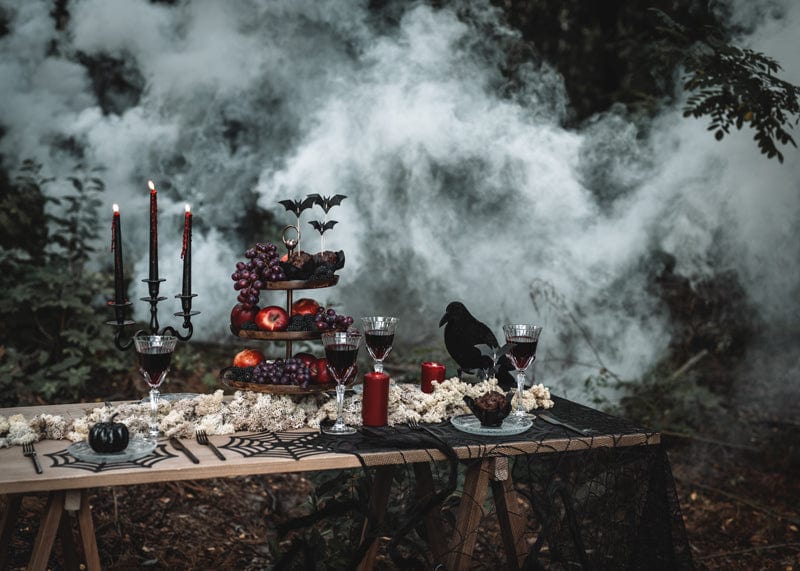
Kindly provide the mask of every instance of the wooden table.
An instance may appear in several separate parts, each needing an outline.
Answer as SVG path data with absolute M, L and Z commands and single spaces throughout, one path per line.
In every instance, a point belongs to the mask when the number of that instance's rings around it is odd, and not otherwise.
M 72 537 L 63 517 L 65 511 L 76 511 L 84 554 L 89 569 L 100 569 L 100 562 L 86 490 L 97 487 L 144 484 L 159 482 L 252 475 L 362 468 L 362 463 L 353 453 L 323 452 L 297 459 L 282 457 L 258 456 L 245 457 L 224 449 L 227 461 L 219 461 L 209 448 L 190 440 L 183 441 L 201 461 L 196 465 L 164 441 L 168 451 L 176 456 L 164 459 L 147 468 L 136 467 L 95 472 L 54 466 L 47 454 L 63 451 L 70 442 L 47 440 L 35 444 L 44 472 L 36 475 L 31 459 L 23 456 L 21 446 L 0 450 L 0 494 L 8 495 L 8 504 L 0 530 L 0 558 L 5 557 L 22 495 L 40 492 L 49 493 L 48 503 L 34 545 L 30 566 L 32 570 L 45 569 L 56 536 Z M 522 439 L 492 447 L 491 455 L 486 456 L 486 446 L 459 446 L 454 448 L 460 459 L 479 459 L 468 467 L 456 520 L 456 530 L 450 538 L 442 537 L 442 527 L 433 515 L 426 519 L 431 552 L 446 559 L 448 569 L 467 569 L 475 542 L 475 527 L 482 514 L 484 501 L 491 488 L 508 559 L 512 567 L 525 555 L 524 545 L 520 545 L 520 514 L 516 514 L 514 490 L 508 468 L 508 457 L 513 455 L 554 453 L 609 447 L 649 446 L 660 444 L 660 436 L 654 432 L 635 431 L 625 434 L 597 434 L 590 437 L 564 437 L 533 441 Z M 360 455 L 365 464 L 378 467 L 374 477 L 370 512 L 377 521 L 385 513 L 395 467 L 412 463 L 417 481 L 417 494 L 426 494 L 431 484 L 430 461 L 447 459 L 439 450 L 411 450 L 365 453 Z M 24 414 L 27 418 L 40 413 L 79 416 L 95 405 L 73 404 L 0 409 L 2 415 Z M 375 542 L 367 551 L 361 565 L 363 569 L 371 568 L 377 547 Z M 210 438 L 218 447 L 229 442 L 230 436 L 216 436 Z M 309 429 L 289 434 L 298 438 L 309 437 Z

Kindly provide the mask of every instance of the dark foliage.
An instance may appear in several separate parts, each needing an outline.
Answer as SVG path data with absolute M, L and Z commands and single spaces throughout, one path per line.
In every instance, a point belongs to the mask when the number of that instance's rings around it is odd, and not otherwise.
M 686 69 L 682 86 L 691 93 L 684 108 L 684 117 L 710 117 L 709 129 L 719 141 L 735 126 L 737 130 L 748 124 L 756 131 L 754 137 L 761 152 L 769 158 L 777 157 L 783 163 L 783 155 L 775 144 L 798 146 L 787 129 L 792 129 L 792 118 L 795 125 L 800 121 L 800 88 L 775 76 L 782 68 L 777 61 L 763 54 L 728 44 L 718 30 L 710 29 L 706 37 L 698 40 L 686 27 L 679 24 L 658 10 L 663 26 L 659 29 L 672 41 L 662 44 L 666 52 L 674 54 Z
M 600 2 L 541 0 L 531 2 L 518 0 L 496 1 L 505 10 L 508 22 L 522 33 L 523 43 L 509 53 L 507 73 L 513 86 L 515 73 L 525 62 L 542 61 L 554 66 L 564 78 L 572 112 L 566 123 L 576 124 L 621 102 L 633 113 L 653 114 L 673 98 L 677 69 L 684 69 L 683 86 L 690 95 L 684 109 L 684 117 L 710 118 L 709 129 L 719 141 L 735 127 L 751 126 L 760 151 L 768 157 L 784 161 L 777 144 L 797 146 L 789 131 L 800 119 L 800 88 L 777 77 L 781 65 L 769 56 L 733 45 L 728 31 L 722 29 L 720 10 L 712 10 L 706 2 L 634 1 L 608 0 Z M 678 22 L 693 22 L 691 27 Z
M 4 293 L 0 305 L 0 405 L 5 406 L 23 402 L 67 400 L 77 400 L 91 377 L 119 370 L 119 360 L 112 358 L 106 336 L 101 334 L 102 322 L 99 318 L 103 302 L 97 295 L 110 290 L 109 273 L 89 269 L 88 262 L 94 251 L 98 235 L 97 221 L 103 182 L 92 172 L 78 166 L 75 175 L 62 182 L 43 177 L 40 166 L 31 161 L 25 161 L 12 181 L 2 181 L 7 191 L 3 193 L 2 249 L 0 253 L 0 287 Z M 57 198 L 43 194 L 43 187 L 49 184 L 67 186 Z

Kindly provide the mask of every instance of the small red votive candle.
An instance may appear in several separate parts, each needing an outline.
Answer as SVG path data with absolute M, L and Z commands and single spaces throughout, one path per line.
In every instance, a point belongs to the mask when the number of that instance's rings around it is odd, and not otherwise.
M 364 426 L 379 427 L 388 425 L 388 403 L 390 379 L 386 373 L 378 372 L 370 372 L 364 375 L 362 402 L 362 420 Z
M 433 391 L 432 381 L 443 382 L 445 377 L 445 366 L 442 364 L 434 362 L 423 362 L 421 365 L 421 391 L 427 393 L 432 393 Z

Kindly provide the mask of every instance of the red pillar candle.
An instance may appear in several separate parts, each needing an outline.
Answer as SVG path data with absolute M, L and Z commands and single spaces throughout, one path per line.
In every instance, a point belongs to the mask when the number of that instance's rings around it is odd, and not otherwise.
M 445 377 L 445 366 L 442 364 L 434 362 L 423 362 L 421 366 L 421 391 L 427 393 L 432 393 L 433 391 L 432 381 L 443 382 Z
M 112 241 L 111 248 L 114 255 L 114 279 L 115 293 L 114 304 L 125 304 L 125 294 L 123 270 L 122 245 L 121 242 L 121 229 L 120 214 L 118 204 L 113 204 L 112 231 Z
M 148 186 L 150 190 L 150 234 L 149 269 L 149 280 L 153 281 L 158 280 L 158 240 L 157 217 L 157 192 L 154 183 L 148 180 Z
M 388 406 L 389 386 L 390 380 L 387 374 L 380 372 L 370 372 L 364 375 L 364 383 L 362 399 L 362 415 L 363 425 L 375 427 L 386 426 L 388 423 Z
M 191 296 L 191 250 L 192 228 L 192 215 L 190 209 L 190 205 L 186 204 L 185 209 L 185 216 L 181 257 L 183 260 L 183 271 L 182 296 Z

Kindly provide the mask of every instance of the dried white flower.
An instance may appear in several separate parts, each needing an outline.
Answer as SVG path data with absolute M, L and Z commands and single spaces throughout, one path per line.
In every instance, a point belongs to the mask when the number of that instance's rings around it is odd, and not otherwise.
M 307 426 L 317 429 L 323 420 L 335 420 L 337 412 L 335 397 L 324 393 L 299 397 L 242 391 L 237 391 L 229 402 L 225 401 L 221 389 L 211 394 L 170 402 L 162 399 L 158 406 L 160 431 L 165 435 L 192 438 L 199 427 L 212 435 L 230 434 L 239 431 L 279 431 L 294 430 Z M 92 425 L 116 415 L 116 420 L 127 425 L 131 436 L 149 435 L 150 405 L 137 402 L 89 409 L 83 417 L 65 419 L 61 416 L 41 414 L 28 421 L 20 414 L 6 419 L 0 416 L 0 446 L 18 445 L 43 439 L 68 439 L 74 442 L 85 440 Z M 476 398 L 489 390 L 502 391 L 494 378 L 473 385 L 454 377 L 439 383 L 434 381 L 434 391 L 429 394 L 423 393 L 417 384 L 390 385 L 388 424 L 393 425 L 407 422 L 411 420 L 434 423 L 469 411 L 462 398 L 466 395 Z M 553 407 L 549 390 L 540 384 L 523 391 L 523 404 L 527 410 Z M 362 394 L 350 394 L 344 399 L 343 416 L 346 423 L 353 426 L 361 426 Z

